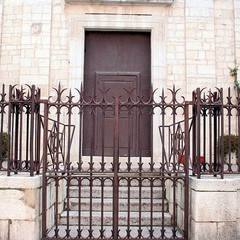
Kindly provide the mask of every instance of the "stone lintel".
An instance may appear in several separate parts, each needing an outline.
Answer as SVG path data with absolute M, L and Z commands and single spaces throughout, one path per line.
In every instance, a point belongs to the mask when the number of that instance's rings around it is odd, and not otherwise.
M 85 3 L 100 4 L 109 4 L 107 3 L 114 4 L 153 4 L 168 5 L 172 5 L 174 1 L 175 0 L 65 0 L 66 3 L 73 4 L 81 4 Z

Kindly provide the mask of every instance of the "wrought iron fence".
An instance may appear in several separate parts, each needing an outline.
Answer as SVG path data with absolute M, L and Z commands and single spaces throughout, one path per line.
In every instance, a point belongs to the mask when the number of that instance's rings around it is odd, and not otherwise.
M 48 121 L 47 154 L 56 169 L 59 161 L 67 162 L 70 157 L 70 148 L 74 141 L 74 133 L 77 129 L 79 135 L 83 128 L 83 118 L 87 115 L 91 116 L 87 122 L 92 122 L 85 131 L 89 131 L 88 137 L 83 138 L 83 133 L 77 141 L 78 155 L 81 156 L 83 151 L 89 155 L 94 148 L 94 141 L 93 120 L 95 116 L 95 109 L 98 103 L 99 109 L 104 110 L 102 114 L 109 114 L 114 112 L 112 104 L 106 101 L 106 91 L 104 92 L 101 101 L 97 100 L 96 96 L 88 97 L 88 102 L 83 99 L 83 91 L 78 91 L 80 96 L 77 102 L 73 102 L 74 96 L 70 95 L 68 102 L 64 101 L 59 93 L 55 101 L 41 99 L 40 90 L 34 86 L 27 86 L 19 88 L 11 85 L 8 89 L 2 84 L 0 96 L 0 136 L 1 140 L 0 149 L 0 171 L 7 171 L 8 175 L 12 172 L 16 173 L 21 171 L 34 173 L 39 172 L 44 148 L 43 139 L 44 120 L 46 117 L 43 111 L 43 107 L 46 103 L 58 113 L 63 107 L 66 111 L 57 118 L 47 115 Z M 213 91 L 204 89 L 197 89 L 193 94 L 192 100 L 188 102 L 189 106 L 190 128 L 189 137 L 190 143 L 190 167 L 198 177 L 207 174 L 223 176 L 225 174 L 239 173 L 239 167 L 240 157 L 239 153 L 240 139 L 239 116 L 240 103 L 239 96 L 228 89 L 226 97 L 222 88 Z M 132 108 L 139 112 L 134 115 L 144 115 L 143 111 L 149 111 L 159 124 L 159 134 L 161 142 L 156 143 L 162 148 L 160 152 L 156 149 L 160 158 L 171 164 L 185 161 L 185 133 L 183 129 L 185 121 L 180 119 L 173 108 L 171 113 L 172 123 L 167 122 L 162 118 L 157 119 L 156 115 L 164 116 L 172 105 L 177 104 L 176 94 L 172 94 L 167 103 L 165 93 L 160 94 L 161 101 L 157 102 L 154 100 L 153 93 L 149 93 L 147 100 L 140 97 L 131 100 L 131 90 L 124 92 L 126 98 L 121 107 L 125 109 L 125 118 L 133 113 L 129 110 Z M 79 110 L 78 121 L 71 124 L 72 119 L 66 117 L 71 115 L 74 108 Z M 104 143 L 98 146 L 98 155 L 108 155 L 108 149 L 103 147 Z M 131 148 L 125 145 L 125 155 L 131 156 Z M 155 144 L 151 132 L 149 150 Z M 107 123 L 98 128 L 104 132 L 107 127 Z M 138 122 L 140 118 L 134 118 L 130 120 Z M 181 104 L 187 104 L 185 98 Z M 142 150 L 142 157 L 147 153 Z M 163 141 L 168 141 L 162 146 Z M 173 133 L 176 139 L 172 139 Z M 86 112 L 83 112 L 83 105 Z M 92 152 L 93 157 L 96 152 Z M 152 164 L 154 163 L 152 156 Z
M 240 103 L 239 92 L 236 97 L 228 90 L 226 97 L 222 88 L 212 91 L 198 88 L 193 93 L 191 101 L 186 100 L 174 86 L 171 90 L 137 92 L 137 89 L 122 89 L 113 95 L 110 89 L 96 90 L 90 93 L 79 88 L 68 92 L 59 85 L 53 96 L 46 100 L 41 99 L 40 90 L 34 86 L 22 88 L 10 86 L 8 92 L 2 84 L 0 99 L 0 170 L 10 173 L 29 172 L 32 177 L 36 173 L 43 172 L 43 222 L 42 233 L 43 239 L 72 239 L 188 239 L 188 180 L 191 173 L 199 178 L 205 175 L 219 176 L 223 178 L 225 174 L 239 174 L 240 170 Z M 179 195 L 179 188 L 184 189 L 184 195 Z
M 6 171 L 9 176 L 10 173 L 29 172 L 32 177 L 34 172 L 39 173 L 40 166 L 41 144 L 40 109 L 40 90 L 34 86 L 26 86 L 26 88 L 18 88 L 15 86 L 10 86 L 7 92 L 5 85 L 2 85 L 0 96 L 0 171 Z
M 240 145 L 240 102 L 239 93 L 231 92 L 229 87 L 225 97 L 223 89 L 216 89 L 215 92 L 198 89 L 193 92 L 193 115 L 192 148 L 193 172 L 199 178 L 203 175 L 211 175 L 224 177 L 224 174 L 239 174 L 240 170 L 240 157 L 239 153 Z

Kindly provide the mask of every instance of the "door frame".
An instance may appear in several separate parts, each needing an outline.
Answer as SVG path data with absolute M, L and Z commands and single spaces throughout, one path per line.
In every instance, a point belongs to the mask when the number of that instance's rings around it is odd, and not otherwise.
M 74 15 L 71 19 L 70 42 L 70 77 L 69 84 L 71 88 L 77 88 L 83 84 L 84 74 L 84 61 L 85 39 L 85 31 L 115 31 L 146 32 L 150 32 L 151 76 L 151 84 L 153 89 L 161 89 L 165 87 L 166 81 L 166 67 L 164 45 L 165 47 L 164 38 L 164 18 L 162 17 L 148 16 L 146 22 L 146 16 L 142 15 L 121 15 L 116 19 L 115 14 L 114 16 L 108 15 L 104 15 L 104 18 L 95 15 L 87 14 L 79 14 L 78 16 Z M 153 147 L 152 152 L 154 158 L 160 158 L 160 151 L 158 147 L 160 144 L 160 140 L 158 132 L 152 132 L 152 137 Z M 156 113 L 153 117 L 152 128 L 157 128 L 160 116 Z

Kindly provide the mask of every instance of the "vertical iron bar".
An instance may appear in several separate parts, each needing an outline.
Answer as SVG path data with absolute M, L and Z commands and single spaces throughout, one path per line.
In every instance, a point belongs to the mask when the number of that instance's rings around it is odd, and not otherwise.
M 3 137 L 3 126 L 5 106 L 5 99 L 4 101 L 5 97 L 4 99 L 5 91 L 5 86 L 3 83 L 2 88 L 2 93 L 0 105 L 1 120 L 0 124 L 1 123 L 0 136 L 0 140 L 2 143 Z M 3 167 L 2 165 L 3 159 L 3 151 L 2 144 L 0 144 L 0 171 Z
M 23 160 L 22 157 L 22 151 L 23 145 L 22 141 L 23 129 L 23 107 L 24 107 L 22 103 L 20 111 L 20 127 L 19 134 L 20 132 L 19 147 L 19 161 L 21 164 Z
M 104 182 L 108 180 L 106 179 L 104 180 L 103 176 L 101 179 L 100 177 L 101 185 L 101 224 L 100 229 L 101 227 L 100 231 L 101 235 L 100 234 L 102 240 L 103 237 L 104 229 L 104 228 L 103 224 L 104 226 Z
M 119 97 L 115 95 L 114 117 L 114 153 L 113 164 L 114 170 L 113 189 L 113 239 L 116 240 L 118 239 L 118 225 L 119 205 L 119 181 L 118 176 L 119 156 Z
M 142 230 L 141 232 L 142 226 L 142 177 L 141 179 L 143 169 L 142 166 L 143 165 L 142 158 L 142 143 L 141 128 L 141 124 L 142 110 L 143 110 L 141 106 L 140 106 L 138 119 L 138 143 L 139 161 L 139 167 L 138 172 L 139 170 L 139 176 L 140 176 L 138 180 L 139 184 L 139 212 L 138 217 L 139 215 L 138 235 L 138 238 L 141 239 L 142 237 Z
M 102 149 L 101 164 L 101 171 L 104 172 L 104 158 L 105 150 L 104 152 L 105 148 L 105 113 L 106 109 L 104 108 L 100 110 L 102 110 L 102 126 L 101 131 L 102 137 L 101 141 L 102 140 Z
M 67 228 L 66 233 L 67 231 L 67 237 L 69 237 L 70 231 L 70 190 L 71 180 L 69 170 L 70 172 L 70 161 L 71 135 L 71 125 L 72 107 L 72 97 L 71 92 L 70 90 L 70 95 L 68 105 L 67 103 L 68 112 L 68 116 L 67 141 L 67 154 L 66 158 L 67 174 L 68 178 L 67 179 L 67 216 Z M 65 134 L 65 130 L 64 128 L 64 132 Z M 59 136 L 59 133 L 58 134 Z
M 19 125 L 19 107 L 20 103 L 19 103 L 15 105 L 15 127 L 14 140 L 15 138 L 14 145 L 14 161 L 16 169 L 16 170 L 20 170 L 20 165 L 18 165 L 18 141 Z M 16 171 L 15 173 L 17 173 Z
M 93 187 L 93 177 L 92 179 L 93 171 L 93 155 L 95 154 L 94 150 L 95 152 L 94 146 L 95 148 L 95 143 L 94 139 L 95 135 L 95 112 L 96 114 L 98 110 L 96 105 L 93 105 L 91 108 L 91 125 L 92 123 L 91 132 L 91 137 L 90 162 L 90 171 L 89 182 L 90 200 L 89 205 L 90 203 L 89 216 L 89 236 L 87 237 L 91 238 L 92 230 L 92 225 L 93 211 L 92 213 L 93 207 L 93 193 L 92 195 Z
M 189 217 L 189 166 L 190 148 L 190 140 L 189 121 L 189 105 L 191 104 L 190 102 L 186 102 L 185 105 L 184 117 L 185 121 L 184 122 L 185 140 L 185 154 L 186 158 L 185 165 L 185 187 L 184 192 L 185 190 L 184 205 L 184 225 L 185 239 L 188 239 L 188 233 L 189 225 L 188 227 Z
M 33 85 L 31 91 L 32 89 L 31 96 L 31 119 L 30 136 L 30 140 L 31 138 L 30 145 L 30 176 L 33 176 L 34 174 L 34 150 L 33 146 L 34 140 L 33 142 L 34 136 L 34 115 L 35 101 L 34 96 L 35 98 L 35 85 Z
M 237 126 L 240 126 L 240 91 L 238 88 L 237 95 L 237 116 L 236 123 L 237 121 Z M 237 158 L 238 174 L 240 171 L 240 149 L 239 151 L 240 147 L 240 127 L 236 128 L 239 130 L 237 131 L 238 137 L 238 147 Z
M 82 135 L 83 137 L 82 130 L 82 126 L 83 110 L 83 106 L 81 101 L 80 105 L 80 109 L 79 122 L 79 151 L 78 153 L 79 157 L 78 155 L 79 159 L 79 165 L 78 167 L 80 172 L 82 169 Z
M 139 183 L 139 215 L 138 213 L 139 217 L 138 233 L 138 238 L 141 239 L 142 237 L 142 181 L 143 181 L 141 177 L 138 179 Z M 142 169 L 141 171 L 140 169 L 140 175 L 141 173 Z
M 203 165 L 203 171 L 207 170 L 206 169 L 205 161 L 206 159 L 206 134 L 207 130 L 206 119 L 207 109 L 205 113 L 204 111 L 203 118 L 203 130 L 204 128 L 203 133 L 203 152 L 204 162 L 202 163 Z M 201 164 L 200 159 L 200 155 L 199 158 L 199 165 Z
M 47 179 L 46 175 L 47 169 L 47 148 L 48 140 L 47 142 L 48 136 L 48 105 L 47 101 L 44 101 L 44 116 L 43 135 L 43 162 L 42 183 L 43 187 L 42 192 L 42 237 L 46 239 L 47 223 L 46 225 L 47 219 Z
M 201 176 L 200 165 L 200 157 L 201 139 L 201 93 L 199 87 L 197 90 L 197 123 L 196 125 L 197 127 L 196 135 L 197 133 L 196 142 L 196 159 L 193 159 L 194 162 L 195 160 L 197 172 L 197 177 L 199 180 Z
M 127 237 L 130 238 L 131 238 L 131 234 L 130 231 L 131 233 L 130 224 L 130 219 L 131 215 L 130 217 L 131 205 L 131 178 L 127 178 L 128 180 L 127 179 L 128 185 L 128 195 L 127 193 L 128 199 L 128 203 L 127 208 L 128 212 L 127 213 Z
M 221 121 L 221 123 L 219 123 L 220 127 L 221 134 L 223 137 L 224 133 L 224 115 L 223 100 L 223 90 L 221 87 L 220 91 L 220 106 L 218 108 L 219 110 L 217 111 L 220 111 L 219 121 Z M 220 175 L 221 173 L 221 179 L 225 178 L 224 177 L 224 160 L 222 157 L 221 162 L 221 170 Z M 219 99 L 215 100 L 218 101 Z M 218 136 L 220 135 L 219 133 Z
M 132 133 L 132 130 L 130 126 L 131 109 L 130 111 L 131 107 L 129 105 L 127 109 L 128 111 L 128 154 L 127 159 L 128 157 L 127 166 L 127 171 L 130 172 L 131 170 L 131 164 L 130 166 L 131 160 L 131 141 L 132 143 L 131 138 L 133 137 L 131 133 Z M 134 109 L 133 110 L 134 112 Z M 134 114 L 133 115 L 134 117 Z
M 167 158 L 165 163 L 164 159 L 165 153 L 165 146 L 167 145 L 170 149 L 170 143 L 168 138 L 167 141 L 169 142 L 165 145 L 165 106 L 165 102 L 163 102 L 164 98 L 164 91 L 162 88 L 162 96 L 160 106 L 160 114 L 162 117 L 162 130 L 159 131 L 163 133 L 161 134 L 162 142 L 162 152 L 161 154 L 162 156 L 160 169 L 161 181 L 162 198 L 164 197 L 165 185 L 164 178 L 165 164 L 167 165 L 166 168 L 169 169 L 170 163 L 170 156 L 168 160 Z M 161 231 L 161 236 L 163 239 L 165 234 L 164 223 L 164 212 L 162 212 Z M 153 222 L 153 213 L 151 213 L 151 225 Z M 170 153 L 169 148 L 168 150 L 167 148 L 168 156 Z
M 37 152 L 36 156 L 37 166 L 36 170 L 38 171 L 35 173 L 39 174 L 40 168 L 40 152 L 41 136 L 41 124 L 40 107 L 39 98 L 38 101 L 38 107 L 36 115 L 37 114 L 36 128 L 37 140 Z
M 81 200 L 82 196 L 81 192 L 82 194 L 81 188 L 82 190 L 82 182 L 83 178 L 79 177 L 78 180 L 78 236 L 80 239 L 81 235 L 81 211 L 82 213 L 81 209 L 82 211 L 81 205 L 82 207 Z
M 193 93 L 192 101 L 193 101 L 192 111 L 193 111 L 192 128 L 192 166 L 191 166 L 193 169 L 193 175 L 195 175 L 195 170 L 194 168 L 196 152 L 196 131 L 197 127 L 196 125 L 197 111 L 196 94 L 197 94 L 195 90 Z
M 214 122 L 213 137 L 214 135 L 213 139 L 214 143 L 213 141 L 214 147 L 214 172 L 215 174 L 218 170 L 218 166 L 217 162 L 218 164 L 217 157 L 217 137 L 218 133 L 217 135 L 218 131 L 218 117 L 217 119 L 218 111 L 216 105 L 214 108 L 214 114 L 213 112 L 214 118 Z
M 29 150 L 29 117 L 30 111 L 30 107 L 27 103 L 26 108 L 26 113 L 27 117 L 26 122 L 26 157 L 25 155 L 26 160 L 25 158 L 26 164 L 26 169 L 28 169 L 28 164 L 29 164 L 28 160 L 29 160 L 28 154 Z
M 58 203 L 59 203 L 58 199 L 59 193 L 59 176 L 56 175 L 54 179 L 55 183 L 55 197 L 56 195 L 55 201 L 56 205 L 55 206 L 55 211 L 54 215 L 55 223 L 55 233 L 58 233 L 59 229 L 59 220 L 58 222 L 59 216 L 59 207 Z M 69 223 L 69 218 L 67 215 L 67 226 Z
M 157 178 L 151 178 L 149 179 L 150 183 L 150 231 L 149 229 L 150 235 L 150 239 L 152 239 L 154 235 L 153 232 L 154 234 L 153 230 L 154 232 L 153 227 L 153 217 L 154 207 L 153 196 L 154 180 L 155 180 L 157 184 L 157 181 L 158 183 Z M 157 207 L 157 203 L 156 201 L 156 205 Z M 162 197 L 163 199 L 163 196 Z
M 213 110 L 211 106 L 209 108 L 209 114 L 208 112 L 209 116 L 209 144 L 210 142 L 209 147 L 209 171 L 212 172 L 213 166 L 213 159 L 212 155 L 214 151 L 214 146 L 212 146 L 213 144 L 212 145 L 213 140 L 212 127 L 212 116 Z
M 57 98 L 56 104 L 55 104 L 57 109 L 56 116 L 57 114 L 57 119 L 55 124 L 55 129 L 54 142 L 57 141 L 56 142 L 56 150 L 52 151 L 55 153 L 56 157 L 56 159 L 55 160 L 55 155 L 53 161 L 54 161 L 56 168 L 55 170 L 58 171 L 60 166 L 59 159 L 59 136 L 60 122 L 61 106 L 61 91 L 60 84 L 59 82 L 59 86 L 57 94 L 58 95 Z M 55 143 L 54 143 L 54 147 L 55 147 Z
M 10 176 L 11 168 L 11 162 L 13 158 L 12 155 L 13 148 L 12 147 L 13 144 L 12 139 L 12 126 L 11 128 L 12 122 L 12 114 L 13 110 L 12 101 L 12 92 L 13 88 L 10 84 L 9 89 L 9 104 L 8 121 L 8 151 L 7 168 L 7 175 Z

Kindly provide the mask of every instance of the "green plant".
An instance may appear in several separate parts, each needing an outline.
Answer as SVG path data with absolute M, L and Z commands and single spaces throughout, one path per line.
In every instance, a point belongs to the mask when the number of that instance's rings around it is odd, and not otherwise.
M 233 68 L 229 68 L 230 72 L 229 71 L 230 75 L 230 76 L 234 77 L 234 89 L 239 90 L 240 90 L 240 85 L 238 81 L 238 76 L 237 78 L 238 74 L 238 69 L 239 65 L 237 66 L 236 66 Z
M 1 133 L 0 134 L 0 141 L 2 149 L 2 154 L 1 158 L 5 158 L 7 157 L 8 149 L 8 134 L 5 132 Z
M 218 146 L 218 148 L 221 155 L 222 151 L 223 150 L 224 157 L 225 156 L 230 152 L 236 153 L 236 156 L 238 156 L 238 136 L 236 135 L 230 134 L 232 135 L 227 135 L 221 136 L 219 137 Z

